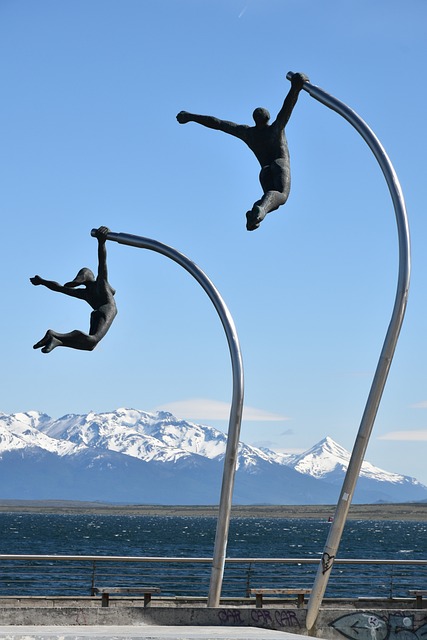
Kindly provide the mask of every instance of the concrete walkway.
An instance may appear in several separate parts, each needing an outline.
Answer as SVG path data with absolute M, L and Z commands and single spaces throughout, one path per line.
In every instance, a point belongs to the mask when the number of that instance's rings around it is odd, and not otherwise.
M 132 639 L 159 640 L 283 640 L 301 640 L 305 636 L 278 631 L 249 627 L 245 627 L 181 626 L 176 627 L 170 626 L 160 626 L 145 625 L 141 626 L 0 626 L 0 640 L 46 640 L 50 639 L 65 640 L 79 640 L 85 638 L 92 638 L 108 640 Z

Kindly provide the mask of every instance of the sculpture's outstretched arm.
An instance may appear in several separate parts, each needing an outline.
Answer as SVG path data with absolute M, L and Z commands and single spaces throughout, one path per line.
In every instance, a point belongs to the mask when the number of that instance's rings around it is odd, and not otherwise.
M 213 116 L 193 114 L 185 111 L 182 111 L 176 115 L 177 119 L 180 124 L 185 124 L 189 122 L 195 122 L 209 128 L 222 131 L 228 134 L 233 135 L 239 138 L 243 138 L 243 132 L 249 127 L 246 125 L 240 125 L 230 121 L 222 120 Z
M 42 285 L 51 290 L 55 292 L 62 293 L 69 296 L 81 299 L 85 299 L 85 291 L 80 289 L 74 289 L 61 285 L 57 282 L 44 279 L 37 275 L 29 279 L 34 286 Z
M 98 278 L 106 281 L 108 280 L 107 259 L 106 243 L 107 235 L 110 230 L 104 226 L 100 226 L 96 231 L 95 236 L 98 240 Z
M 283 105 L 276 118 L 276 123 L 283 128 L 284 128 L 289 120 L 298 98 L 300 92 L 305 82 L 310 80 L 304 73 L 296 73 L 292 76 L 291 83 L 291 87 L 284 101 Z

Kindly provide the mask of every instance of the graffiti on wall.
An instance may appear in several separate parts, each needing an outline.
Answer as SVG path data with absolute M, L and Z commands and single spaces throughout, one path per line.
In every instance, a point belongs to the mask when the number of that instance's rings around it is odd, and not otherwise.
M 301 626 L 295 611 L 282 609 L 278 610 L 256 609 L 248 610 L 244 611 L 236 609 L 220 609 L 217 614 L 219 622 L 224 625 L 230 626 L 234 625 L 238 626 L 241 625 L 243 626 L 252 625 L 270 628 L 282 628 L 287 627 L 300 628 Z
M 427 640 L 427 622 L 425 621 L 415 629 L 414 615 L 396 614 L 390 614 L 387 616 L 379 616 L 373 613 L 365 612 L 352 613 L 354 614 L 345 615 L 333 621 L 330 625 L 344 636 L 352 640 Z

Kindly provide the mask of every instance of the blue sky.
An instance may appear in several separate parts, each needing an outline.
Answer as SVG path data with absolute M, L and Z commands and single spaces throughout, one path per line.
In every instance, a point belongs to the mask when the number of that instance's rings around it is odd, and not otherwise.
M 0 99 L 2 252 L 2 353 L 0 410 L 6 413 L 36 409 L 53 416 L 130 407 L 148 411 L 166 407 L 180 417 L 227 429 L 232 370 L 224 331 L 206 294 L 182 268 L 156 253 L 107 243 L 110 281 L 117 290 L 118 315 L 108 335 L 91 354 L 61 348 L 46 356 L 31 347 L 50 327 L 57 330 L 88 329 L 90 309 L 84 303 L 29 284 L 33 274 L 65 283 L 84 265 L 96 270 L 96 243 L 89 230 L 99 226 L 156 239 L 184 253 L 206 273 L 220 291 L 234 319 L 240 339 L 245 371 L 245 411 L 241 437 L 245 442 L 287 451 L 304 450 L 328 434 L 347 449 L 352 449 L 394 304 L 398 262 L 396 225 L 391 200 L 383 176 L 366 144 L 347 122 L 303 92 L 287 127 L 292 173 L 292 192 L 286 206 L 268 216 L 256 232 L 245 231 L 245 213 L 260 196 L 257 161 L 241 141 L 191 123 L 181 127 L 174 118 L 181 109 L 250 124 L 253 108 L 264 105 L 275 117 L 289 88 L 287 71 L 304 71 L 312 82 L 349 105 L 368 123 L 384 145 L 402 184 L 411 228 L 413 269 L 408 309 L 366 458 L 382 468 L 414 476 L 427 484 L 425 457 L 427 438 L 427 269 L 425 80 L 427 45 L 427 6 L 424 0 L 323 0 L 114 0 L 0 0 Z

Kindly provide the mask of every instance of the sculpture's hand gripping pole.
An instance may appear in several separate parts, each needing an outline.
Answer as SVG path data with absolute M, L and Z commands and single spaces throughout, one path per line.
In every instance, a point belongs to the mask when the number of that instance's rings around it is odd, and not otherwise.
M 349 107 L 321 89 L 307 81 L 302 88 L 318 101 L 335 111 L 347 120 L 360 134 L 371 149 L 381 168 L 388 186 L 393 203 L 397 225 L 399 242 L 399 270 L 396 297 L 392 315 L 370 391 L 340 495 L 335 514 L 329 533 L 308 604 L 306 625 L 309 631 L 315 623 L 328 580 L 338 548 L 372 429 L 388 374 L 405 313 L 409 288 L 410 272 L 410 245 L 409 228 L 403 196 L 399 181 L 392 165 L 382 145 L 367 124 Z M 289 72 L 286 79 L 291 80 L 294 74 Z

